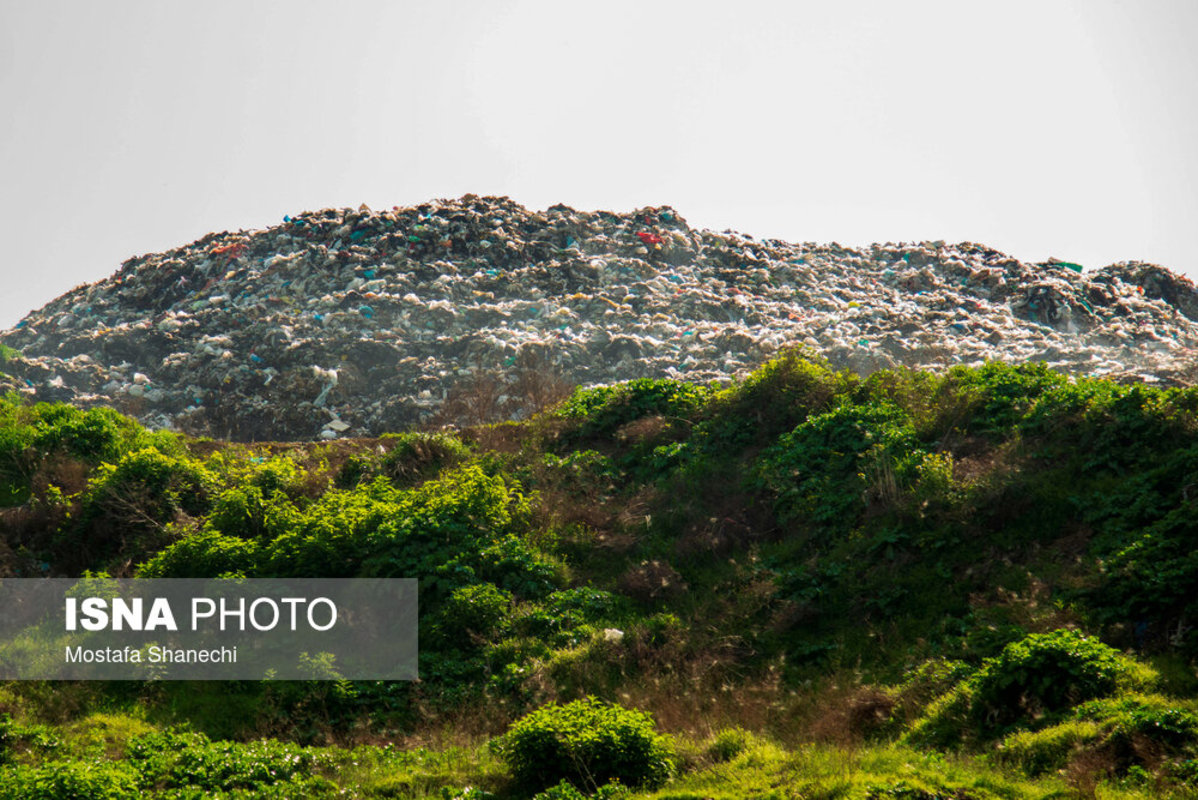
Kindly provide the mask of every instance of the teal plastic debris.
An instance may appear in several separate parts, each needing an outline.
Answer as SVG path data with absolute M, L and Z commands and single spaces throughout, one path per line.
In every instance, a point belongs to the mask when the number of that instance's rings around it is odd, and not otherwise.
M 369 319 L 373 317 L 374 311 L 372 307 L 368 305 L 361 305 L 358 310 L 361 315 Z

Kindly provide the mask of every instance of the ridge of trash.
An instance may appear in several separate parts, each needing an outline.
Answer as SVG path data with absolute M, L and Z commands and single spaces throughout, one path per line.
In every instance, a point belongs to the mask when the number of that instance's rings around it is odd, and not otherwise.
M 452 390 L 491 375 L 509 381 L 517 369 L 587 386 L 646 376 L 705 382 L 741 376 L 784 346 L 808 346 L 836 365 L 863 373 L 900 365 L 937 368 L 959 363 L 1043 361 L 1064 372 L 1170 385 L 1192 384 L 1198 335 L 1198 292 L 1190 280 L 1157 265 L 1127 261 L 1090 271 L 1055 259 L 1031 265 L 977 243 L 887 243 L 862 247 L 763 240 L 745 234 L 694 229 L 670 206 L 648 207 L 625 214 L 577 211 L 561 204 L 537 213 L 503 197 L 467 196 L 385 211 L 333 209 L 301 213 L 265 230 L 213 233 L 180 248 L 130 259 L 110 278 L 76 287 L 0 334 L 0 342 L 20 352 L 0 364 L 5 386 L 38 399 L 115 407 L 149 425 L 242 440 L 331 438 L 374 435 L 430 420 Z M 496 408 L 518 418 L 523 411 L 499 393 Z

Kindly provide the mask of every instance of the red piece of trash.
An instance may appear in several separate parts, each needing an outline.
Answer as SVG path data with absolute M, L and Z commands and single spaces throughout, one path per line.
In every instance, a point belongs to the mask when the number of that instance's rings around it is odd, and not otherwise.
M 647 244 L 654 244 L 654 245 L 663 243 L 664 239 L 660 236 L 654 233 L 648 232 L 638 232 L 636 235 L 644 242 Z
M 245 253 L 248 248 L 244 243 L 238 243 L 214 248 L 209 252 L 213 255 L 227 255 L 231 258 L 235 258 Z

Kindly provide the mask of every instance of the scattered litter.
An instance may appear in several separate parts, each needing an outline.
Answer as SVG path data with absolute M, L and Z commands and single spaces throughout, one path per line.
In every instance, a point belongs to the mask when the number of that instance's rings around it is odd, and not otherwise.
M 1155 265 L 1129 261 L 1095 270 L 1055 259 L 1030 265 L 976 243 L 886 243 L 861 248 L 795 243 L 693 229 L 670 207 L 649 207 L 626 214 L 578 211 L 561 205 L 533 212 L 507 199 L 471 196 L 384 211 L 332 209 L 283 216 L 283 224 L 265 230 L 217 233 L 167 252 L 131 258 L 109 279 L 74 289 L 0 334 L 0 342 L 21 352 L 3 365 L 13 388 L 38 398 L 113 406 L 151 425 L 242 439 L 304 439 L 377 434 L 416 424 L 436 413 L 455 384 L 533 365 L 566 381 L 588 385 L 646 376 L 720 382 L 745 373 L 785 346 L 813 346 L 835 365 L 863 372 L 899 365 L 941 367 L 958 363 L 1042 360 L 1063 371 L 1174 385 L 1193 382 L 1198 341 L 1198 292 L 1189 280 Z
M 613 628 L 605 628 L 603 631 L 603 635 L 604 641 L 611 642 L 620 642 L 624 637 L 624 633 L 622 630 Z

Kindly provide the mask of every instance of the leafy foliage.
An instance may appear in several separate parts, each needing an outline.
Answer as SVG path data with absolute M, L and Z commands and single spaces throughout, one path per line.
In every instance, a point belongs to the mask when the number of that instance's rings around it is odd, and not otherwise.
M 0 400 L 0 550 L 0 569 L 19 576 L 75 574 L 87 568 L 150 577 L 273 576 L 415 576 L 421 583 L 420 682 L 243 683 L 221 688 L 100 686 L 17 690 L 48 719 L 61 720 L 78 708 L 138 703 L 157 719 L 202 721 L 212 736 L 256 736 L 267 730 L 305 743 L 353 735 L 437 736 L 462 721 L 488 732 L 551 699 L 595 695 L 634 701 L 695 736 L 678 760 L 691 772 L 669 791 L 680 797 L 768 796 L 789 780 L 810 796 L 1025 796 L 985 778 L 936 778 L 954 766 L 939 751 L 987 753 L 1043 783 L 1085 768 L 1135 793 L 1184 787 L 1194 769 L 1198 585 L 1192 520 L 1198 467 L 1198 392 L 1066 377 L 1039 365 L 959 367 L 938 373 L 883 369 L 863 379 L 790 351 L 724 389 L 653 380 L 582 390 L 544 417 L 455 435 L 409 432 L 376 440 L 241 446 L 154 434 L 111 412 Z M 173 733 L 197 748 L 194 763 L 164 739 L 157 767 L 130 755 L 116 765 L 116 786 L 132 772 L 142 792 L 167 796 L 318 796 L 326 790 L 318 763 L 269 784 L 246 764 L 225 775 L 219 764 L 272 753 Z M 887 767 L 843 779 L 769 743 L 772 736 L 866 743 L 897 735 L 924 752 L 900 748 Z M 38 726 L 0 726 L 8 774 L 25 780 L 63 752 L 26 733 Z M 377 796 L 432 796 L 471 784 L 459 771 L 428 781 L 404 772 L 374 788 Z M 536 787 L 550 796 L 622 791 L 561 756 L 564 775 Z M 552 706 L 536 729 L 582 748 L 587 736 L 570 734 L 571 706 Z M 511 795 L 498 759 L 463 796 Z M 104 764 L 91 743 L 68 762 Z M 623 710 L 586 701 L 595 720 Z M 809 724 L 805 705 L 818 701 L 828 712 Z M 1145 660 L 1172 665 L 1156 680 Z M 212 706 L 237 708 L 216 724 Z M 708 718 L 727 728 L 713 739 Z M 623 757 L 613 744 L 603 763 Z M 0 710 L 13 704 L 0 686 Z
M 137 775 L 120 763 L 103 760 L 73 760 L 69 761 L 49 761 L 36 765 L 19 765 L 0 769 L 0 800 L 127 800 L 138 795 Z
M 447 468 L 460 464 L 470 457 L 470 449 L 454 436 L 443 433 L 405 433 L 383 437 L 392 444 L 390 450 L 382 457 L 380 465 L 381 473 L 401 485 L 411 485 L 435 476 Z
M 655 732 L 653 718 L 648 714 L 587 698 L 564 705 L 547 705 L 518 720 L 496 745 L 519 783 L 532 788 L 551 786 L 565 780 L 579 787 L 594 788 L 616 779 L 627 785 L 655 786 L 665 781 L 674 769 L 670 742 Z
M 987 661 L 971 680 L 973 691 L 971 711 L 979 723 L 992 726 L 1004 726 L 1021 719 L 1030 719 L 1072 707 L 1091 699 L 1110 695 L 1121 685 L 1146 682 L 1150 677 L 1144 670 L 1107 645 L 1071 630 L 1059 630 L 1044 634 L 1032 634 L 1005 647 L 1000 655 Z
M 866 470 L 875 463 L 892 472 L 898 484 L 909 484 L 924 456 L 908 418 L 902 410 L 889 404 L 872 403 L 860 406 L 846 405 L 810 418 L 782 437 L 776 445 L 764 454 L 760 468 L 763 484 L 777 494 L 779 513 L 783 521 L 808 521 L 821 524 L 851 523 L 863 509 L 862 496 L 866 486 Z
M 695 415 L 712 393 L 708 388 L 673 380 L 644 378 L 613 385 L 578 390 L 555 410 L 558 416 L 581 421 L 579 435 L 585 438 L 609 436 L 628 423 L 652 415 L 687 419 Z

